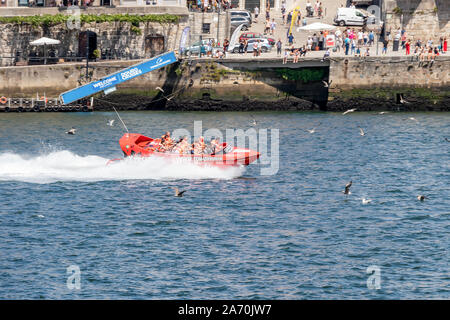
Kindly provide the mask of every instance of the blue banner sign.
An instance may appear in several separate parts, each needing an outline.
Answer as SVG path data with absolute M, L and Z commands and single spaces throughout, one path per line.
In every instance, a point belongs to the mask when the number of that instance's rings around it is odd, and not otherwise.
M 173 51 L 171 51 L 127 68 L 98 80 L 71 90 L 65 92 L 60 95 L 60 98 L 63 104 L 67 104 L 115 86 L 121 83 L 171 64 L 177 61 L 177 59 Z

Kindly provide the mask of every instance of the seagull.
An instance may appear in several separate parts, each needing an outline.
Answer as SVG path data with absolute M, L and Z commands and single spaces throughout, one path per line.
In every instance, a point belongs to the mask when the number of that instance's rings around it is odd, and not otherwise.
M 315 128 L 311 129 L 307 129 L 307 131 L 311 134 L 315 133 Z
M 418 195 L 417 198 L 418 200 L 423 202 L 425 199 L 429 199 L 425 196 L 423 195 Z
M 445 140 L 446 142 L 450 142 L 450 140 L 447 138 L 445 138 Z
M 381 115 L 389 113 L 390 112 L 383 111 L 378 113 L 380 115 Z
M 109 120 L 107 124 L 107 125 L 112 127 L 115 121 L 116 120 Z
M 362 198 L 362 204 L 365 204 L 363 205 L 371 203 L 373 201 L 369 199 Z
M 350 189 L 350 188 L 352 185 L 352 181 L 351 181 L 345 186 L 345 190 L 343 191 L 342 192 L 347 195 L 350 194 L 351 194 Z
M 407 119 L 414 121 L 419 122 L 416 118 L 412 117 L 410 117 Z
M 183 195 L 186 191 L 186 190 L 180 192 L 178 188 L 177 187 L 173 187 L 173 188 L 175 191 L 175 192 L 174 196 L 177 197 L 182 197 Z
M 364 130 L 360 127 L 359 126 L 360 131 L 360 135 L 363 136 L 365 136 L 365 134 Z
M 328 82 L 326 81 L 322 81 L 322 83 L 323 83 L 325 88 L 327 88 L 331 85 L 332 81 L 332 80 Z
M 161 91 L 163 94 L 164 92 L 164 90 L 158 86 L 154 89 Z
M 401 94 L 400 97 L 400 103 L 403 104 L 408 104 L 411 102 L 409 102 L 405 100 L 404 101 L 403 94 Z
M 349 113 L 354 112 L 358 109 L 355 108 L 354 109 L 350 109 L 344 112 L 343 115 L 345 115 Z
M 66 132 L 66 134 L 75 135 L 77 128 L 76 130 L 73 126 L 69 131 Z
M 252 125 L 255 126 L 257 125 L 257 123 L 256 119 L 252 116 L 251 115 L 252 119 Z

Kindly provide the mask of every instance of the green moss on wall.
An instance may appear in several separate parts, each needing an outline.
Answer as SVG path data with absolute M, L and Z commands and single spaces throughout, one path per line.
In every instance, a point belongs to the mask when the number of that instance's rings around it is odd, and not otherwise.
M 307 83 L 319 81 L 323 80 L 325 75 L 325 71 L 323 68 L 317 69 L 304 68 L 298 69 L 280 68 L 282 69 L 276 69 L 276 74 L 286 80 L 295 81 L 302 81 L 303 83 Z

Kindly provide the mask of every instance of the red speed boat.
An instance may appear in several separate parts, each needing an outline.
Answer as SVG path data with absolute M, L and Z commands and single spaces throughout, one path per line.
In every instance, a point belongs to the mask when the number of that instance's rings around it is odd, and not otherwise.
M 119 141 L 120 146 L 125 156 L 126 157 L 131 156 L 154 157 L 152 156 L 162 157 L 171 160 L 184 162 L 184 161 L 207 165 L 222 166 L 229 166 L 248 165 L 256 160 L 260 157 L 260 153 L 249 149 L 228 146 L 227 143 L 223 143 L 221 151 L 213 154 L 189 154 L 173 152 L 161 152 L 161 139 L 153 139 L 137 133 L 125 133 Z

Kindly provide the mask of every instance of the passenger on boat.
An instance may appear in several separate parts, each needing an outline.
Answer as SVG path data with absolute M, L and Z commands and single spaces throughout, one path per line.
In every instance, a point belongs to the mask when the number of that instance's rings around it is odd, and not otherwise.
M 219 140 L 219 138 L 216 138 L 211 140 L 209 145 L 207 149 L 208 153 L 211 154 L 215 154 L 221 151 L 222 149 L 222 145 L 220 145 Z
M 170 136 L 170 132 L 166 132 L 161 138 L 161 147 L 162 151 L 171 151 L 174 146 L 174 142 Z
M 172 152 L 180 153 L 181 154 L 190 153 L 190 146 L 188 142 L 187 137 L 184 137 L 180 139 L 179 140 L 175 146 L 173 147 Z
M 194 154 L 202 154 L 204 153 L 206 148 L 206 144 L 204 142 L 204 138 L 205 137 L 201 136 L 200 137 L 194 144 Z

